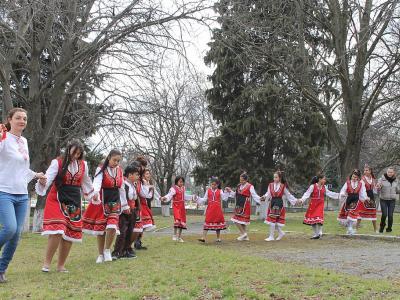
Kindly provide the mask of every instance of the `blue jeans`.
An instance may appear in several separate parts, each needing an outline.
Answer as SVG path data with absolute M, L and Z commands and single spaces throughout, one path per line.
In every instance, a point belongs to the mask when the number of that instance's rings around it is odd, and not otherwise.
M 0 249 L 3 249 L 1 258 L 0 259 L 0 273 L 5 272 L 9 264 L 12 259 L 18 244 L 21 232 L 22 231 L 28 207 L 28 195 L 24 194 L 11 194 L 0 191 Z

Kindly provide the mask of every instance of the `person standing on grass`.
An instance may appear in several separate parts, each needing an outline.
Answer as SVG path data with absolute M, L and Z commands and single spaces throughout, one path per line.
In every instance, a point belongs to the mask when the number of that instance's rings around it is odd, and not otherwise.
M 113 243 L 116 234 L 119 234 L 118 226 L 119 220 L 119 215 L 122 213 L 130 214 L 130 210 L 125 195 L 123 172 L 119 165 L 122 155 L 118 149 L 112 149 L 102 165 L 97 168 L 93 183 L 95 193 L 99 194 L 101 200 L 91 202 L 84 214 L 83 219 L 83 232 L 97 236 L 97 241 L 99 254 L 96 263 L 108 262 L 112 261 L 111 247 Z
M 264 222 L 270 226 L 269 238 L 268 236 L 265 241 L 275 241 L 274 233 L 276 228 L 278 232 L 278 236 L 276 240 L 280 240 L 284 237 L 285 233 L 283 232 L 282 227 L 285 226 L 285 218 L 286 212 L 283 200 L 284 195 L 288 201 L 293 205 L 294 205 L 300 201 L 293 196 L 288 190 L 287 183 L 284 177 L 283 172 L 279 171 L 274 173 L 273 182 L 269 183 L 268 189 L 265 195 L 261 197 L 261 201 L 269 201 L 266 220 Z
M 6 283 L 6 278 L 5 273 L 13 257 L 19 242 L 20 236 L 28 209 L 29 205 L 27 185 L 33 179 L 41 179 L 44 183 L 47 177 L 42 173 L 36 173 L 30 169 L 30 160 L 27 140 L 22 135 L 23 132 L 27 125 L 27 111 L 21 108 L 14 108 L 9 111 L 7 115 L 7 121 L 6 125 L 0 124 L 0 249 L 2 249 L 2 254 L 0 260 L 0 283 Z
M 310 239 L 319 239 L 322 235 L 322 227 L 324 223 L 324 210 L 325 196 L 335 199 L 339 200 L 339 193 L 331 192 L 326 186 L 326 177 L 321 173 L 312 178 L 311 184 L 300 200 L 303 204 L 307 199 L 310 199 L 309 205 L 302 224 L 312 226 L 314 234 Z
M 136 257 L 135 253 L 131 246 L 132 244 L 132 240 L 133 230 L 135 226 L 137 215 L 140 214 L 140 202 L 137 195 L 136 188 L 136 184 L 139 179 L 140 167 L 141 166 L 133 164 L 127 166 L 124 171 L 124 183 L 125 195 L 129 208 L 129 213 L 121 214 L 119 218 L 119 226 L 120 234 L 117 238 L 114 246 L 114 250 L 112 256 L 118 259 L 123 258 L 131 259 Z
M 220 182 L 217 177 L 212 177 L 210 182 L 210 186 L 205 193 L 203 198 L 197 198 L 197 203 L 204 203 L 207 201 L 208 203 L 205 214 L 205 221 L 203 227 L 203 237 L 197 240 L 201 242 L 205 243 L 208 231 L 212 230 L 216 231 L 217 237 L 216 242 L 221 242 L 220 234 L 221 230 L 225 230 L 227 227 L 224 217 L 221 205 L 222 201 L 227 201 L 229 197 L 229 193 L 221 190 Z
M 253 185 L 249 183 L 249 176 L 245 172 L 240 175 L 239 179 L 240 181 L 236 189 L 236 193 L 229 188 L 225 188 L 230 193 L 229 197 L 235 197 L 236 201 L 235 211 L 231 221 L 234 222 L 238 229 L 239 229 L 240 235 L 237 239 L 239 241 L 248 241 L 249 239 L 247 231 L 247 227 L 250 223 L 251 207 L 251 197 L 255 201 L 259 203 L 260 201 L 260 196 L 256 193 Z
M 398 179 L 396 177 L 396 173 L 394 167 L 389 167 L 386 172 L 378 181 L 377 187 L 378 189 L 380 200 L 381 209 L 382 213 L 380 225 L 379 232 L 382 233 L 386 225 L 386 218 L 388 218 L 388 225 L 385 232 L 392 232 L 393 219 L 393 215 L 395 207 L 395 203 L 398 196 L 397 196 L 400 192 L 400 188 Z
M 356 229 L 353 228 L 359 217 L 360 203 L 369 199 L 367 195 L 364 182 L 361 179 L 361 173 L 359 169 L 354 169 L 349 178 L 343 186 L 340 192 L 340 197 L 345 200 L 343 204 L 339 213 L 338 220 L 347 227 L 347 234 L 352 235 L 356 233 Z
M 87 163 L 83 160 L 84 148 L 82 144 L 78 141 L 71 141 L 67 147 L 64 156 L 53 160 L 46 172 L 47 182 L 40 180 L 36 185 L 36 191 L 38 195 L 45 196 L 49 186 L 51 188 L 46 200 L 44 211 L 43 228 L 42 235 L 48 235 L 48 240 L 44 262 L 42 269 L 43 272 L 49 272 L 50 266 L 55 252 L 59 249 L 59 255 L 57 269 L 58 272 L 68 272 L 65 268 L 65 263 L 70 251 L 73 242 L 81 242 L 82 238 L 81 189 L 88 200 L 94 197 L 95 202 L 98 195 L 94 195 L 94 191 L 91 179 L 89 176 Z
M 175 185 L 171 188 L 166 196 L 161 197 L 161 201 L 172 201 L 173 212 L 174 216 L 174 234 L 172 238 L 173 241 L 177 241 L 183 243 L 182 234 L 182 229 L 187 229 L 186 216 L 185 201 L 189 201 L 194 198 L 190 195 L 185 194 L 185 188 L 184 186 L 185 182 L 184 177 L 178 175 L 175 179 Z
M 372 221 L 374 232 L 378 232 L 376 222 L 377 218 L 376 213 L 377 215 L 377 209 L 375 199 L 375 193 L 377 193 L 376 184 L 376 180 L 372 168 L 367 165 L 364 168 L 364 174 L 361 180 L 365 183 L 366 192 L 369 198 L 370 199 L 360 203 L 359 218 L 357 222 L 357 226 L 358 228 L 362 220 L 368 220 Z

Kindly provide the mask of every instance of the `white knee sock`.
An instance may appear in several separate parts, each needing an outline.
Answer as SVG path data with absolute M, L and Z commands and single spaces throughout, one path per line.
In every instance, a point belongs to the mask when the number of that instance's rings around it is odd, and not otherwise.
M 317 226 L 318 231 L 318 235 L 322 236 L 322 230 L 323 226 L 319 224 Z
M 270 236 L 268 237 L 273 238 L 274 238 L 275 227 L 275 223 L 271 223 L 270 226 Z
M 318 234 L 318 228 L 316 224 L 315 224 L 313 225 L 312 226 L 312 227 L 314 234 L 313 236 L 317 236 Z
M 284 233 L 280 225 L 279 227 L 277 224 L 277 228 L 279 235 L 284 235 Z

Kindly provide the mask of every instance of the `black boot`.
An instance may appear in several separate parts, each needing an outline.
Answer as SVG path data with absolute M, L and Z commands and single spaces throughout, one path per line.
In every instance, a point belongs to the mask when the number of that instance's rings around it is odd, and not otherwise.
M 380 226 L 379 233 L 383 233 L 385 226 L 386 225 L 381 223 Z
M 386 232 L 392 232 L 392 228 L 388 228 L 390 227 L 386 228 Z

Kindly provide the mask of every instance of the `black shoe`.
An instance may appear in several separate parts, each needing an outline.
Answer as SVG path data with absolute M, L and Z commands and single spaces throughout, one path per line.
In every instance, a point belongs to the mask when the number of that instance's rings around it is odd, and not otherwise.
M 391 228 L 387 228 L 386 231 L 387 232 L 392 232 L 392 229 Z
M 309 239 L 317 240 L 315 239 L 320 239 L 321 236 L 319 235 L 315 236 L 314 236 Z
M 0 283 L 6 283 L 7 281 L 6 276 L 5 278 L 5 273 L 0 273 Z
M 385 227 L 386 226 L 381 224 L 379 229 L 379 233 L 383 233 Z
M 200 238 L 200 239 L 197 240 L 200 242 L 205 243 L 206 242 L 205 239 Z
M 141 245 L 137 247 L 134 248 L 137 250 L 147 250 L 147 247 Z
M 127 251 L 121 258 L 126 259 L 133 259 L 137 258 L 136 254 L 134 253 L 135 252 L 131 253 Z
M 122 256 L 117 252 L 113 251 L 112 254 L 112 260 L 114 261 L 120 258 Z

